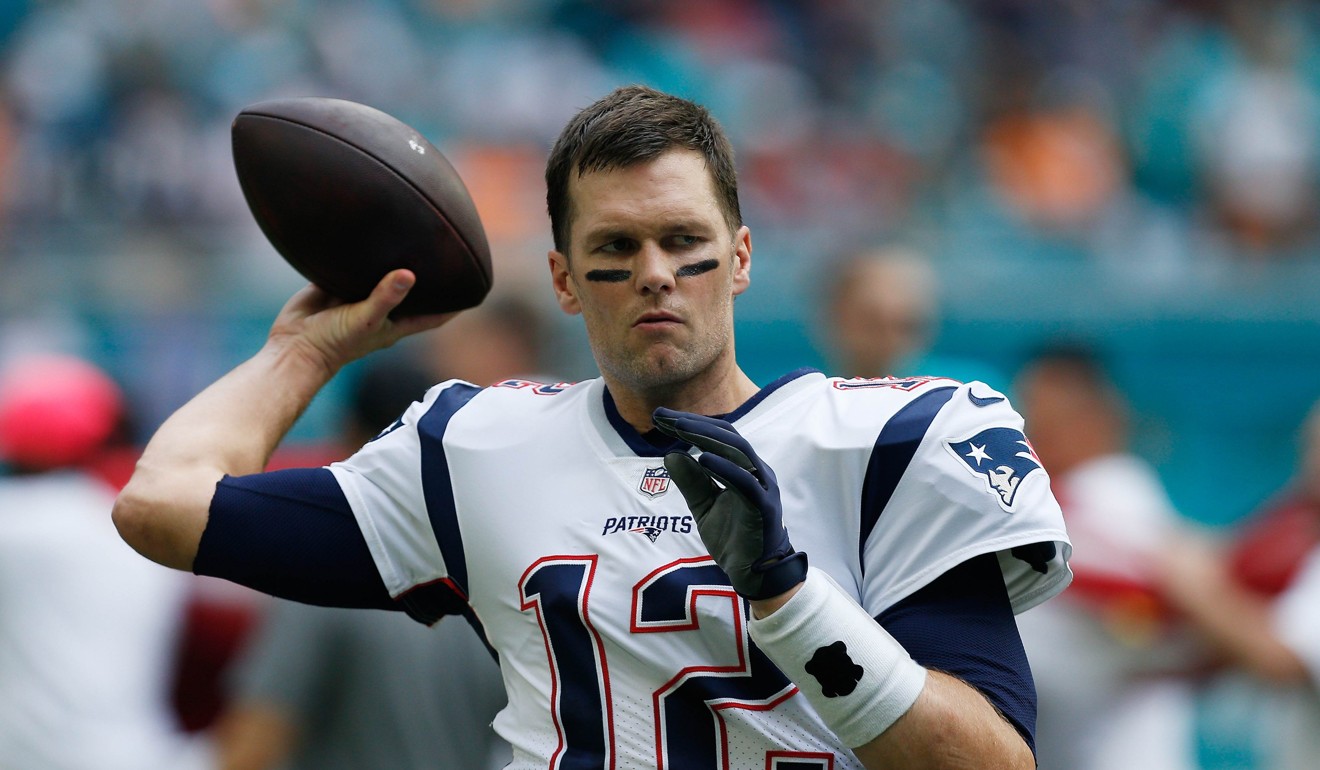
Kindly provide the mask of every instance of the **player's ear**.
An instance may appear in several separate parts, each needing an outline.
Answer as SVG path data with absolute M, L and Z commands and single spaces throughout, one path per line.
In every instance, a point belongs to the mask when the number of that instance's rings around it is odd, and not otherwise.
M 548 254 L 548 262 L 552 279 L 552 284 L 558 303 L 564 312 L 571 315 L 575 315 L 581 313 L 581 306 L 575 290 L 575 286 L 571 276 L 568 256 L 555 250 L 551 250 Z
M 733 295 L 742 294 L 750 285 L 750 276 L 752 245 L 749 227 L 743 225 L 734 233 L 734 251 L 732 256 L 733 282 Z

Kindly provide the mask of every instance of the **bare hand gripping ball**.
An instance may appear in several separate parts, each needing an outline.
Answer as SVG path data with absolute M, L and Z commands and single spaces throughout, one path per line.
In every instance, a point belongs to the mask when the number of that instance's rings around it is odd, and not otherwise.
M 244 108 L 231 124 L 233 153 L 239 183 L 258 225 L 277 251 L 303 276 L 335 297 L 349 301 L 365 299 L 383 276 L 393 269 L 408 268 L 418 276 L 416 286 L 393 314 L 401 316 L 449 312 L 477 306 L 493 286 L 490 250 L 480 218 L 465 185 L 448 160 L 419 133 L 386 113 L 354 102 L 328 98 L 304 97 L 266 101 Z

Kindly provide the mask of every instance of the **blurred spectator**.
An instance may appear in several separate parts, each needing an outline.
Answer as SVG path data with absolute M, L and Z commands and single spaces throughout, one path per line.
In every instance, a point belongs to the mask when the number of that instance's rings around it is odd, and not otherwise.
M 0 373 L 0 458 L 10 469 L 10 475 L 0 478 L 0 767 L 51 770 L 182 770 L 209 768 L 211 758 L 202 742 L 186 738 L 172 716 L 167 696 L 186 588 L 186 576 L 147 562 L 122 543 L 109 518 L 115 491 L 82 469 L 111 437 L 120 418 L 121 399 L 118 388 L 103 372 L 79 358 L 63 357 L 19 357 Z
M 214 730 L 222 770 L 390 768 L 394 770 L 478 770 L 503 766 L 510 758 L 509 748 L 495 736 L 490 724 L 506 700 L 497 665 L 474 629 L 456 617 L 426 628 L 402 613 L 326 608 L 275 599 L 232 673 L 232 705 Z M 350 413 L 343 437 L 346 452 L 366 443 L 424 394 L 434 380 L 425 370 L 400 358 L 369 362 L 351 392 Z
M 928 348 L 936 318 L 935 291 L 936 276 L 930 266 L 918 255 L 902 249 L 886 249 L 866 252 L 843 262 L 831 279 L 825 303 L 827 331 L 831 353 L 838 361 L 838 370 L 845 375 L 871 378 L 897 375 L 907 372 L 911 359 Z
M 1135 71 L 1135 92 L 1121 95 L 1129 113 L 1135 184 L 1178 207 L 1180 226 L 1192 240 L 1198 261 L 1244 259 L 1262 263 L 1285 257 L 1314 260 L 1320 228 L 1314 210 L 1320 187 L 1320 84 L 1316 77 L 1314 49 L 1320 25 L 1313 3 L 1276 0 L 1269 2 L 1227 2 L 1172 4 L 1148 41 Z
M 508 378 L 518 378 L 554 382 L 559 378 L 544 373 L 548 362 L 556 357 L 547 334 L 547 320 L 540 309 L 529 300 L 513 293 L 489 298 L 479 306 L 465 311 L 442 327 L 424 335 L 422 359 L 426 361 L 435 382 L 456 378 L 486 387 Z
M 1083 347 L 1060 347 L 1043 350 L 1032 357 L 1015 378 L 1016 399 L 1034 448 L 1051 477 L 1073 544 L 1074 583 L 1049 607 L 1041 607 L 1019 616 L 1019 625 L 1038 690 L 1037 754 L 1041 770 L 1159 770 L 1195 767 L 1192 714 L 1186 692 L 1175 685 L 1168 689 L 1155 676 L 1187 667 L 1189 650 L 1167 618 L 1158 598 L 1156 579 L 1160 558 L 1187 526 L 1167 497 L 1153 468 L 1127 449 L 1127 419 L 1125 401 L 1093 353 Z
M 984 138 L 987 172 L 994 187 L 1009 209 L 1031 225 L 1047 231 L 1083 230 L 1093 224 L 1123 190 L 1127 174 L 1125 158 L 1111 127 L 1094 107 L 1078 103 L 1068 103 L 1005 115 L 988 126 Z
M 1066 264 L 1072 277 L 1080 269 L 1092 269 L 1121 285 L 1126 295 L 1136 291 L 1158 295 L 1185 280 L 1197 257 L 1189 244 L 1188 219 L 1155 203 L 1134 185 L 1130 152 L 1119 132 L 1122 102 L 1095 72 L 1062 67 L 1057 70 L 1030 68 L 1000 85 L 1004 94 L 976 128 L 977 175 L 966 185 L 952 188 L 949 208 L 950 248 L 957 253 L 993 253 L 1003 261 L 1019 261 L 1030 270 Z
M 1265 770 L 1301 770 L 1315 767 L 1320 753 L 1320 405 L 1315 404 L 1303 425 L 1303 453 L 1292 484 L 1253 516 L 1227 549 L 1218 549 L 1205 542 L 1190 542 L 1166 551 L 1156 574 L 1167 598 L 1209 645 L 1229 671 L 1223 676 L 1240 678 L 1255 715 L 1252 723 L 1264 732 L 1249 742 L 1255 749 L 1252 766 Z
M 1320 167 L 1320 95 L 1305 76 L 1304 34 L 1299 10 L 1275 3 L 1237 3 L 1228 5 L 1228 30 L 1233 33 L 1234 51 L 1222 68 L 1203 83 L 1193 107 L 1190 129 L 1204 176 L 1211 222 L 1247 257 L 1260 258 L 1295 254 L 1298 246 L 1314 246 L 1316 231 L 1317 171 Z
M 872 378 L 916 375 L 949 377 L 960 381 L 980 380 L 995 387 L 1002 387 L 997 373 L 989 365 L 973 360 L 930 353 L 938 322 L 937 277 L 930 263 L 920 254 L 901 247 L 882 247 L 861 251 L 842 261 L 831 274 L 822 303 L 823 344 L 835 362 L 833 369 L 843 376 Z

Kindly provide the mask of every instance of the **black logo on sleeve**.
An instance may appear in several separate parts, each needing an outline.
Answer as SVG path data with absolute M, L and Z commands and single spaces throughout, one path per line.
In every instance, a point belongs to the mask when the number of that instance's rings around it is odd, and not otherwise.
M 821 686 L 823 694 L 827 697 L 847 696 L 854 691 L 865 670 L 850 658 L 845 643 L 841 640 L 817 649 L 810 660 L 805 665 L 806 672 L 814 676 Z

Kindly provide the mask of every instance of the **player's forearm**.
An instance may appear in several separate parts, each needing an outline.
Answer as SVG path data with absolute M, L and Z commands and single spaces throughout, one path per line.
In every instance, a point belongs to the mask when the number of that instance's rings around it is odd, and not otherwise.
M 144 556 L 167 566 L 190 570 L 205 525 L 216 482 L 224 476 L 261 472 L 278 444 L 333 372 L 313 355 L 302 354 L 296 346 L 273 340 L 253 357 L 198 394 L 163 423 L 147 445 L 130 480 L 115 503 L 114 521 L 124 539 Z
M 328 382 L 335 372 L 313 355 L 304 353 L 295 345 L 276 340 L 267 343 L 254 357 L 243 363 L 200 393 L 177 411 L 161 426 L 144 451 L 143 463 L 167 467 L 199 466 L 235 475 L 262 471 L 271 455 L 320 389 Z
M 823 720 L 868 768 L 908 767 L 932 770 L 1034 767 L 1034 756 L 1023 739 L 979 691 L 961 680 L 919 666 L 896 640 L 858 605 L 826 574 L 812 567 L 806 580 L 779 596 L 753 601 L 749 633 L 758 646 L 792 679 Z
M 900 767 L 922 770 L 978 770 L 982 768 L 1034 768 L 1035 762 L 1032 752 L 1018 732 L 991 705 L 979 692 L 959 679 L 932 670 L 927 677 L 925 687 L 911 708 L 884 732 L 854 751 L 865 767 L 873 769 Z

